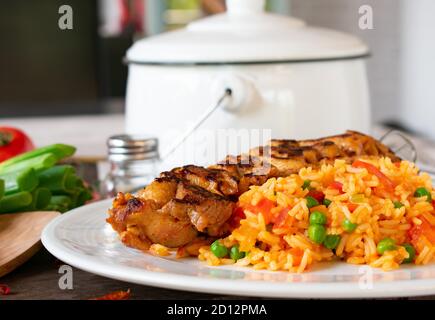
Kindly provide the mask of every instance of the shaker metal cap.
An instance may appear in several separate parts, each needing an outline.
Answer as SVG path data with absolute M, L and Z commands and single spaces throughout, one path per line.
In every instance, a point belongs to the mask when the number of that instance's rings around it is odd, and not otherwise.
M 159 158 L 158 147 L 158 139 L 154 137 L 138 135 L 121 134 L 112 136 L 107 140 L 108 152 L 108 156 L 109 160 L 117 162 L 128 161 L 143 160 L 155 158 Z

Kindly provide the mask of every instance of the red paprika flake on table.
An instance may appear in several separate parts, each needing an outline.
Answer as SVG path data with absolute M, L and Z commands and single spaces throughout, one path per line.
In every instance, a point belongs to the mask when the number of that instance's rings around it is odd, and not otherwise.
M 0 127 L 0 162 L 4 161 L 15 156 L 20 154 L 34 149 L 34 145 L 30 138 L 22 131 L 16 128 L 10 127 Z
M 8 295 L 10 292 L 11 291 L 9 286 L 5 284 L 0 284 L 0 295 Z
M 100 297 L 89 299 L 92 300 L 128 300 L 130 297 L 130 289 L 126 290 L 128 291 L 116 291 L 105 295 Z

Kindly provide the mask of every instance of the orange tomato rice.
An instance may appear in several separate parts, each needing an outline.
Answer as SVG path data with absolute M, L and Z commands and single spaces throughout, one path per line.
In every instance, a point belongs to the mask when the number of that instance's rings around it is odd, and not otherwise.
M 319 169 L 303 168 L 296 174 L 280 178 L 271 178 L 261 186 L 253 186 L 239 198 L 238 206 L 242 209 L 245 216 L 228 237 L 219 240 L 220 244 L 228 248 L 235 246 L 247 254 L 236 261 L 227 257 L 219 258 L 213 254 L 209 246 L 200 247 L 198 258 L 213 266 L 225 264 L 234 264 L 242 266 L 251 266 L 255 269 L 278 270 L 293 272 L 304 272 L 317 262 L 335 260 L 340 260 L 353 264 L 365 264 L 388 271 L 398 268 L 409 255 L 402 244 L 411 243 L 417 253 L 413 262 L 418 265 L 426 264 L 435 260 L 435 209 L 430 197 L 414 195 L 417 188 L 425 188 L 435 197 L 430 176 L 425 173 L 420 173 L 414 163 L 403 161 L 394 163 L 388 158 L 365 158 L 357 165 L 349 164 L 342 160 L 336 160 L 333 165 L 322 165 Z M 315 211 L 323 213 L 326 217 L 326 234 L 339 236 L 339 242 L 335 249 L 330 249 L 311 240 L 308 234 L 310 214 Z M 325 198 L 331 201 L 328 207 L 322 203 L 310 209 L 307 205 L 307 196 L 311 190 L 323 194 Z M 395 247 L 380 254 L 377 249 L 379 242 L 387 237 L 395 241 Z M 343 229 L 343 221 L 346 219 L 356 225 L 356 229 L 350 232 Z M 304 181 L 310 181 L 309 188 L 304 188 Z M 400 201 L 401 207 L 394 206 Z

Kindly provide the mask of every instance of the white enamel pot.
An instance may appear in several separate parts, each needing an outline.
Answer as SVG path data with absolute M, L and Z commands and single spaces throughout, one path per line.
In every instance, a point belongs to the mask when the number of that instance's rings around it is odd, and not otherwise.
M 231 130 L 260 129 L 269 130 L 271 138 L 285 138 L 290 139 L 313 138 L 339 133 L 351 129 L 368 133 L 370 129 L 370 107 L 365 62 L 368 52 L 367 46 L 356 37 L 331 30 L 309 27 L 301 20 L 264 12 L 264 0 L 227 0 L 227 13 L 206 18 L 189 24 L 186 28 L 137 41 L 128 51 L 126 56 L 129 66 L 126 107 L 126 132 L 134 134 L 148 134 L 159 137 L 161 152 L 170 147 L 176 139 L 185 133 L 210 107 L 214 106 L 228 88 L 232 94 L 195 130 L 196 134 L 183 141 L 183 145 L 167 159 L 163 167 L 195 162 L 201 164 L 212 163 L 229 152 L 233 153 L 241 150 L 224 150 L 214 153 L 209 151 L 202 159 L 198 159 L 198 145 L 210 146 L 210 136 L 217 130 Z

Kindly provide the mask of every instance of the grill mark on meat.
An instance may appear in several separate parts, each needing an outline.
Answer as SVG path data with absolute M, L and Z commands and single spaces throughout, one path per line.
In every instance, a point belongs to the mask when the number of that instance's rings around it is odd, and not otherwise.
M 177 190 L 176 199 L 187 204 L 195 205 L 199 203 L 204 199 L 211 199 L 219 201 L 222 200 L 228 200 L 228 197 L 217 194 L 206 190 L 202 188 L 197 186 L 191 185 L 185 182 L 181 182 L 180 188 Z
M 137 198 L 132 198 L 127 201 L 127 210 L 131 212 L 132 212 L 140 210 L 143 205 L 142 201 L 141 201 Z
M 132 198 L 128 200 L 127 201 L 125 207 L 123 207 L 117 215 L 117 220 L 120 222 L 124 222 L 128 216 L 135 212 L 139 211 L 142 207 L 143 203 L 140 199 L 136 198 Z
M 277 147 L 276 147 L 272 147 L 272 152 L 271 156 L 272 158 L 283 159 L 287 159 L 290 157 L 298 157 L 303 155 L 303 149 L 298 147 L 298 148 Z
M 334 142 L 330 141 L 323 141 L 325 142 L 321 142 L 320 145 L 324 146 L 328 146 L 335 145 Z
M 155 181 L 160 182 L 170 182 L 174 181 L 178 182 L 181 180 L 174 175 L 169 172 L 163 172 L 160 177 L 155 178 Z
M 346 150 L 345 148 L 344 153 L 347 155 L 345 156 L 352 157 L 356 156 L 356 151 L 347 149 Z

